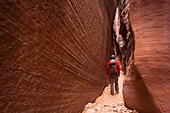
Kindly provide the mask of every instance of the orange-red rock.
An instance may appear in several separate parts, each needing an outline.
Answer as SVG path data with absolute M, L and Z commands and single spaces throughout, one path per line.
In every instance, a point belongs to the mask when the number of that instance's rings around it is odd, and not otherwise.
M 78 113 L 83 111 L 85 105 L 90 101 L 94 101 L 101 93 L 106 84 L 105 67 L 106 64 L 110 55 L 112 32 L 113 12 L 115 8 L 116 2 L 112 0 L 102 1 L 104 0 L 78 0 L 80 1 L 72 0 L 31 0 L 33 1 L 25 0 L 0 0 L 0 69 L 0 111 L 6 113 L 18 113 L 25 112 L 50 113 L 54 112 L 61 113 Z
M 170 39 L 169 41 L 170 34 L 169 30 L 170 26 L 169 17 L 170 19 L 170 13 L 169 15 L 170 7 L 169 8 L 170 1 L 168 0 L 134 0 L 130 2 L 129 12 L 130 16 L 130 20 L 133 30 L 135 34 L 135 65 L 137 68 L 151 99 L 155 105 L 158 109 L 159 112 L 170 112 L 170 76 L 169 77 L 170 69 L 170 55 L 169 51 L 170 47 Z M 139 98 L 141 98 L 140 95 Z

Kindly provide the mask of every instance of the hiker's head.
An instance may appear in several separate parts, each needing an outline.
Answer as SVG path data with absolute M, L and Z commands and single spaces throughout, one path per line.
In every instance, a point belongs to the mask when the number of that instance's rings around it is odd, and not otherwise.
M 111 55 L 111 59 L 115 59 L 115 55 Z

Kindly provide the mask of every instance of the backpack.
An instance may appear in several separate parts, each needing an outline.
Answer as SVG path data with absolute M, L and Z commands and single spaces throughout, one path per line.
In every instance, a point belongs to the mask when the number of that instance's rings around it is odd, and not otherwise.
M 113 76 L 118 75 L 117 69 L 117 65 L 116 67 L 115 63 L 111 63 L 109 67 L 109 75 Z

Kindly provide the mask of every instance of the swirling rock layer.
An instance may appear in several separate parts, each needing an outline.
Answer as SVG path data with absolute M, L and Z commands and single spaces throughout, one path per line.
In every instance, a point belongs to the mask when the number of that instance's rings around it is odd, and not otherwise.
M 170 17 L 169 13 L 170 9 L 169 5 L 170 1 L 166 0 L 130 0 L 130 9 L 129 7 L 130 20 L 133 30 L 135 34 L 135 64 L 140 75 L 150 95 L 152 100 L 155 104 L 155 105 L 159 110 L 157 111 L 162 112 L 170 112 L 170 96 L 169 98 L 170 90 L 170 75 L 169 77 L 170 69 L 170 55 L 169 51 L 170 47 L 170 41 L 169 39 L 170 35 L 169 31 L 170 25 L 169 19 Z M 142 95 L 138 95 L 139 99 Z
M 0 89 L 1 87 L 0 96 L 0 111 L 5 113 L 38 112 L 50 113 L 54 112 L 61 113 L 77 113 L 83 111 L 84 107 L 88 102 L 93 101 L 100 95 L 106 83 L 105 68 L 106 63 L 110 55 L 111 41 L 112 36 L 113 12 L 115 8 L 116 2 L 112 0 L 103 1 L 103 0 L 47 0 L 34 0 L 30 1 L 24 0 L 0 0 L 0 51 Z

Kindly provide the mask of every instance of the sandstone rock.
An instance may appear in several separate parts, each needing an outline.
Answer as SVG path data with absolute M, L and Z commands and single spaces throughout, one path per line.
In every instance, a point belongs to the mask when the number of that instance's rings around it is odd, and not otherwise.
M 87 109 L 88 110 L 84 113 L 96 113 L 96 111 L 92 108 L 91 108 Z
M 169 29 L 170 25 L 169 19 L 170 17 L 169 12 L 170 8 L 168 4 L 170 4 L 170 0 L 156 0 L 158 1 L 150 0 L 145 1 L 141 0 L 126 0 L 123 5 L 121 3 L 120 8 L 123 8 L 121 14 L 123 22 L 121 26 L 122 26 L 121 35 L 126 38 L 127 47 L 125 48 L 126 52 L 122 51 L 120 52 L 125 54 L 124 55 L 126 65 L 131 65 L 129 70 L 127 70 L 127 76 L 125 80 L 124 87 L 124 94 L 125 102 L 128 107 L 137 109 L 139 112 L 146 113 L 150 113 L 169 112 L 170 110 L 169 105 L 170 107 L 169 99 L 170 101 L 169 92 L 170 81 L 170 76 L 165 76 L 170 74 L 170 64 L 169 66 L 170 59 L 169 55 L 170 41 L 167 37 L 170 37 Z M 134 67 L 130 64 L 134 64 L 135 59 L 135 67 L 137 70 L 136 76 L 134 76 Z M 135 47 L 132 45 L 135 39 Z M 125 30 L 124 22 L 127 25 Z M 135 48 L 135 55 L 134 53 Z
M 131 110 L 127 108 L 124 106 L 124 102 L 120 102 L 116 104 L 105 104 L 103 105 L 95 103 L 91 103 L 87 104 L 86 107 L 88 105 L 88 109 L 85 107 L 84 111 L 82 112 L 85 113 L 90 112 L 88 113 L 92 112 L 99 113 L 139 113 L 135 110 Z
M 103 89 L 107 84 L 107 78 L 105 75 L 105 66 L 110 57 L 112 34 L 112 23 L 114 15 L 114 10 L 116 7 L 116 0 L 59 0 L 0 0 L 0 44 L 0 97 L 1 107 L 0 111 L 6 113 L 37 112 L 52 113 L 50 112 L 67 113 L 80 113 L 84 108 L 87 101 L 94 101 L 101 93 Z

